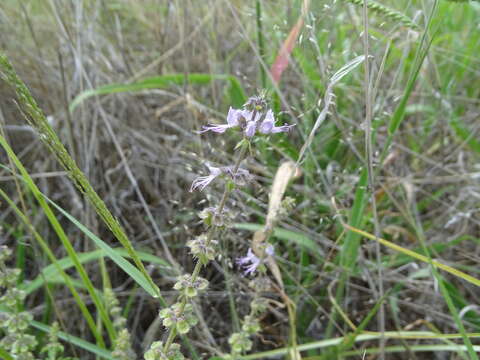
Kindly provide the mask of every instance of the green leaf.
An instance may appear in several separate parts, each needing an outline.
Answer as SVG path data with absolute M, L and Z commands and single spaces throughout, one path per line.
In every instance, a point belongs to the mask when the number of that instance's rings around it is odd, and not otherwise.
M 449 123 L 449 124 L 455 132 L 455 134 L 459 137 L 465 142 L 466 142 L 471 149 L 480 154 L 480 142 L 476 139 L 476 135 L 474 131 L 469 130 L 462 122 L 461 118 L 453 118 Z
M 283 229 L 279 228 L 274 228 L 273 235 L 277 238 L 289 242 L 293 242 L 300 246 L 305 248 L 311 251 L 311 254 L 319 258 L 323 258 L 323 250 L 311 239 L 305 235 L 296 232 Z M 242 230 L 256 231 L 262 229 L 263 225 L 251 223 L 237 223 L 232 226 L 237 229 Z
M 84 233 L 101 249 L 106 253 L 109 258 L 113 261 L 133 279 L 140 286 L 153 297 L 156 297 L 160 290 L 153 287 L 145 276 L 135 267 L 121 256 L 118 252 L 103 241 L 94 234 L 87 228 L 71 215 L 51 200 L 44 195 L 42 196 L 51 204 Z
M 9 355 L 7 351 L 0 347 L 0 358 L 6 360 L 14 360 L 14 358 Z
M 185 74 L 171 74 L 146 78 L 137 82 L 131 83 L 117 83 L 101 86 L 95 89 L 89 89 L 79 94 L 70 104 L 69 109 L 72 113 L 78 105 L 89 97 L 100 95 L 128 92 L 136 92 L 151 89 L 166 88 L 172 85 L 180 85 L 184 84 L 186 80 L 190 83 L 200 85 L 208 84 L 215 80 L 224 80 L 229 82 L 229 95 L 232 106 L 239 107 L 246 102 L 246 97 L 243 89 L 239 81 L 235 76 L 223 74 L 212 74 L 192 73 L 185 76 Z
M 24 283 L 20 286 L 28 295 L 35 291 L 39 288 L 44 285 L 45 282 L 63 282 L 59 277 L 57 265 L 53 264 L 50 264 L 43 269 L 40 275 L 37 276 L 32 282 Z M 91 262 L 107 255 L 107 251 L 100 249 L 89 252 L 78 254 L 79 259 L 81 263 Z M 141 260 L 162 266 L 169 267 L 167 262 L 160 258 L 150 254 L 142 252 L 137 252 Z M 56 262 L 63 270 L 70 268 L 74 265 L 72 261 L 68 256 Z M 129 257 L 128 251 L 122 248 L 114 248 L 111 249 L 123 257 Z
M 354 227 L 359 228 L 364 220 L 364 210 L 367 203 L 367 193 L 368 175 L 367 168 L 364 168 L 361 174 L 360 179 L 357 185 L 353 207 L 350 213 L 349 220 L 349 224 Z M 353 232 L 347 232 L 340 255 L 341 265 L 345 267 L 348 271 L 352 271 L 357 259 L 358 251 L 360 244 L 360 235 Z
M 110 352 L 82 339 L 64 332 L 60 331 L 58 333 L 58 337 L 63 340 L 85 350 L 102 358 L 110 360 L 115 360 L 115 359 Z M 42 323 L 35 321 L 31 321 L 30 325 L 48 334 L 51 332 L 51 327 Z
M 61 268 L 54 254 L 46 242 L 35 229 L 25 214 L 23 214 L 12 199 L 0 188 L 0 195 L 14 211 L 18 217 L 22 220 L 29 230 L 44 252 L 63 278 L 63 282 L 67 285 L 81 312 L 99 345 L 105 346 L 101 335 L 97 328 L 97 324 L 95 322 L 86 305 L 76 290 L 76 287 L 84 287 L 83 283 L 80 283 L 70 278 Z M 3 139 L 0 135 L 0 143 Z

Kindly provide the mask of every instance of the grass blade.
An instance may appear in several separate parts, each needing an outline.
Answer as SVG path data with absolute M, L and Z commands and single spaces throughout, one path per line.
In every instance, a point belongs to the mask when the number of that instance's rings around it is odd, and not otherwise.
M 43 195 L 34 182 L 23 165 L 4 138 L 0 134 L 0 144 L 4 149 L 19 171 L 23 178 L 28 189 L 30 190 L 41 207 L 44 213 L 65 249 L 75 265 L 75 267 L 87 289 L 97 309 L 111 339 L 112 340 L 116 338 L 116 333 L 109 316 L 90 279 L 86 271 L 81 263 L 75 250 L 59 222 L 48 204 L 43 197 Z
M 151 77 L 132 83 L 117 83 L 101 86 L 95 89 L 89 89 L 79 94 L 71 103 L 69 107 L 70 112 L 73 112 L 78 105 L 87 99 L 93 96 L 129 92 L 136 92 L 151 89 L 167 88 L 172 85 L 182 85 L 187 81 L 192 84 L 203 85 L 208 84 L 215 80 L 223 80 L 229 82 L 229 95 L 232 106 L 238 107 L 244 104 L 246 100 L 246 96 L 242 87 L 238 79 L 234 75 L 218 74 L 212 74 L 193 73 L 189 74 L 173 74 Z
M 4 191 L 0 189 L 0 195 L 14 211 L 19 218 L 23 221 L 49 259 L 52 264 L 61 276 L 65 284 L 66 284 L 75 300 L 92 333 L 99 344 L 103 347 L 105 347 L 103 339 L 97 328 L 97 324 L 95 322 L 86 305 L 76 290 L 76 285 L 78 288 L 78 284 L 65 273 L 55 256 L 47 244 L 40 235 L 33 227 L 31 223 Z
M 114 360 L 115 359 L 110 352 L 82 339 L 64 332 L 60 331 L 58 333 L 58 337 L 63 340 L 85 350 L 103 359 Z M 51 330 L 51 327 L 42 323 L 35 321 L 31 321 L 30 325 L 48 334 Z
M 149 275 L 122 227 L 118 221 L 111 213 L 103 201 L 93 188 L 83 172 L 79 168 L 76 162 L 69 154 L 34 99 L 26 86 L 18 76 L 5 55 L 0 55 L 0 68 L 2 77 L 14 88 L 27 120 L 38 132 L 42 140 L 48 147 L 68 173 L 79 191 L 87 197 L 97 213 L 117 239 L 128 252 L 137 267 L 148 280 L 152 288 L 155 289 L 156 297 L 160 299 L 161 303 L 166 304 L 161 295 L 160 291 Z M 41 196 L 39 191 L 26 171 L 17 158 L 17 163 L 23 170 L 22 175 L 31 189 L 35 190 L 34 194 L 48 213 L 52 222 L 56 224 L 57 229 L 62 238 L 68 240 L 64 235 L 63 231 L 53 215 L 48 205 Z M 10 148 L 10 155 L 16 157 Z M 111 331 L 114 329 L 110 326 L 106 327 Z
M 29 294 L 30 294 L 45 284 L 45 282 L 56 281 L 58 277 L 58 269 L 57 264 L 63 270 L 70 268 L 74 265 L 70 258 L 67 257 L 62 259 L 58 260 L 56 264 L 51 264 L 47 266 L 42 270 L 42 274 L 37 276 L 35 279 L 21 286 L 22 290 Z M 107 255 L 106 251 L 100 249 L 85 253 L 78 254 L 79 259 L 82 264 L 96 260 Z M 140 259 L 160 266 L 169 267 L 168 263 L 162 259 L 150 254 L 142 252 L 138 252 Z M 128 257 L 128 254 L 124 248 L 114 248 L 113 251 L 122 257 Z
M 461 338 L 461 334 L 438 334 L 427 331 L 388 331 L 384 333 L 386 339 L 424 340 L 431 339 L 439 340 L 446 339 L 456 339 Z M 338 337 L 325 340 L 322 340 L 304 344 L 298 346 L 299 351 L 304 351 L 327 348 L 332 346 L 336 346 L 345 341 L 345 337 Z M 287 354 L 289 351 L 289 347 L 284 347 L 278 349 L 257 353 L 241 357 L 244 360 L 252 360 L 276 357 Z M 382 333 L 371 333 L 358 335 L 355 339 L 355 343 L 381 339 Z M 438 345 L 438 350 L 445 349 L 444 351 L 458 351 L 465 347 L 461 345 Z M 480 333 L 471 333 L 467 335 L 471 338 L 480 338 Z M 480 345 L 474 348 L 479 349 Z M 427 345 L 431 347 L 436 345 Z
M 156 295 L 156 289 L 152 287 L 143 274 L 136 268 L 121 256 L 118 252 L 103 241 L 94 234 L 87 228 L 71 215 L 51 200 L 44 196 L 47 200 L 53 206 L 68 219 L 99 247 L 99 248 L 103 250 L 108 257 L 113 261 L 123 270 L 140 286 L 149 294 L 154 298 Z
M 355 233 L 372 240 L 376 240 L 383 245 L 388 247 L 394 250 L 426 263 L 431 264 L 436 267 L 447 272 L 472 284 L 480 288 L 480 280 L 457 269 L 432 259 L 430 263 L 428 257 L 417 253 L 411 250 L 404 248 L 389 241 L 385 239 L 377 237 L 369 233 L 351 226 L 347 224 L 342 224 L 345 228 Z
M 428 53 L 434 37 L 433 36 L 429 39 L 427 37 L 433 18 L 438 6 L 438 0 L 436 0 L 433 5 L 427 21 L 426 26 L 416 53 L 414 63 L 408 79 L 407 84 L 399 104 L 396 108 L 388 126 L 388 136 L 381 155 L 381 159 L 380 163 L 382 163 L 393 140 L 395 134 L 399 128 L 405 117 L 407 104 L 413 91 L 415 84 L 421 68 Z
M 309 250 L 312 255 L 318 258 L 322 259 L 323 251 L 313 240 L 306 236 L 302 234 L 296 232 L 283 229 L 279 228 L 274 228 L 273 236 L 281 240 L 296 243 L 296 244 Z M 265 226 L 259 224 L 247 223 L 235 223 L 232 227 L 236 229 L 243 230 L 256 231 L 261 229 Z

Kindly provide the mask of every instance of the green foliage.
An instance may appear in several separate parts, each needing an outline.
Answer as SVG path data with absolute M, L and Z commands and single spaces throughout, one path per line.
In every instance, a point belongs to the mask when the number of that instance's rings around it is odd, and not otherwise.
M 473 306 L 480 275 L 474 256 L 477 239 L 478 126 L 478 0 L 441 0 L 431 2 L 352 0 L 331 3 L 296 0 L 287 3 L 261 0 L 234 1 L 223 7 L 210 8 L 206 2 L 173 2 L 171 6 L 150 1 L 140 6 L 135 2 L 108 2 L 100 7 L 100 18 L 85 22 L 96 8 L 98 1 L 79 1 L 82 15 L 73 21 L 73 10 L 56 1 L 46 10 L 34 1 L 19 2 L 6 0 L 0 10 L 20 33 L 32 22 L 31 34 L 19 46 L 1 43 L 49 116 L 48 120 L 5 56 L 0 57 L 0 75 L 17 93 L 17 107 L 121 245 L 115 246 L 89 213 L 75 219 L 70 200 L 61 198 L 42 173 L 52 167 L 51 161 L 37 168 L 36 159 L 9 129 L 0 139 L 9 163 L 1 166 L 9 175 L 0 179 L 7 242 L 15 241 L 15 271 L 6 272 L 0 285 L 16 283 L 16 290 L 1 295 L 6 329 L 35 335 L 40 358 L 60 360 L 73 344 L 86 358 L 121 359 L 134 358 L 124 315 L 136 316 L 137 299 L 142 295 L 143 312 L 135 330 L 154 332 L 143 340 L 146 360 L 182 360 L 188 354 L 195 359 L 198 340 L 202 342 L 202 357 L 230 351 L 241 359 L 294 358 L 298 349 L 304 359 L 343 359 L 371 355 L 429 358 L 434 353 L 451 352 L 460 358 L 477 358 L 479 333 L 480 317 Z M 98 105 L 107 113 L 120 101 L 108 95 L 137 92 L 162 88 L 193 96 L 196 110 L 216 106 L 206 112 L 172 109 L 179 116 L 119 135 L 130 160 L 148 168 L 141 181 L 155 168 L 161 190 L 142 183 L 148 193 L 160 191 L 160 202 L 146 205 L 174 217 L 157 219 L 185 270 L 164 261 L 160 252 L 139 251 L 131 239 L 140 238 L 144 249 L 148 230 L 129 222 L 131 209 L 115 208 L 126 224 L 125 231 L 103 202 L 118 195 L 100 180 L 105 169 L 120 169 L 116 155 L 95 152 L 110 146 L 99 130 L 91 141 L 103 144 L 90 154 L 92 161 L 69 155 L 60 140 L 68 129 L 63 120 L 69 118 L 81 135 L 72 137 L 83 147 L 90 133 L 93 137 Z M 235 143 L 225 136 L 179 136 L 210 121 L 209 114 L 246 103 L 245 91 L 268 86 L 268 68 L 275 59 L 304 3 L 311 3 L 281 83 L 270 95 L 279 123 L 297 124 L 293 134 L 238 143 L 256 160 L 242 162 L 256 175 L 252 189 L 244 190 L 230 181 L 225 184 L 231 203 L 241 203 L 241 213 L 232 213 L 234 231 L 227 233 L 230 221 L 209 208 L 201 212 L 195 195 L 186 197 L 192 211 L 179 206 L 180 193 L 169 189 L 186 185 L 193 161 L 227 163 Z M 284 220 L 275 225 L 272 236 L 281 283 L 273 267 L 260 265 L 272 282 L 267 295 L 251 302 L 251 311 L 268 314 L 254 317 L 247 311 L 252 295 L 235 262 L 265 221 L 268 198 L 280 160 L 299 159 L 301 176 L 289 184 L 286 194 L 297 201 Z M 353 59 L 364 66 L 363 5 L 368 7 L 370 84 L 365 80 L 360 66 L 331 89 L 329 81 L 336 69 Z M 365 159 L 365 87 L 373 94 L 373 174 L 369 174 Z M 77 310 L 84 322 L 73 335 L 47 325 L 59 310 L 62 315 Z M 131 103 L 151 114 L 153 97 L 123 96 L 118 117 L 119 131 L 132 130 L 122 113 Z M 38 22 L 52 12 L 58 19 L 66 38 L 51 52 L 44 31 L 55 24 Z M 37 322 L 27 315 L 11 318 L 21 294 L 29 296 L 22 307 L 45 302 L 45 315 Z M 110 278 L 124 281 L 125 308 L 111 295 Z M 173 285 L 178 294 L 168 300 L 178 306 L 167 307 L 158 289 Z M 210 280 L 210 290 L 228 289 L 225 299 L 200 293 L 207 285 L 200 272 Z M 381 303 L 386 311 L 386 333 L 372 331 L 381 325 L 376 317 Z M 64 89 L 56 88 L 60 76 L 55 61 L 58 51 L 63 58 Z M 144 151 L 158 141 L 158 162 L 144 159 Z M 160 298 L 162 323 L 155 329 L 157 306 L 149 297 Z M 289 343 L 270 345 L 271 337 L 289 333 Z M 16 360 L 8 346 L 0 345 L 0 359 Z M 285 322 L 288 300 L 296 305 L 293 321 Z M 174 171 L 162 178 L 165 159 L 175 162 Z M 181 348 L 175 339 L 180 333 L 195 341 Z M 2 104 L 1 120 L 11 125 L 10 108 Z M 90 31 L 100 39 L 98 48 L 84 42 Z M 214 236 L 199 230 L 200 226 L 219 228 Z M 380 282 L 392 290 L 382 297 L 378 292 Z M 222 197 L 214 190 L 205 194 L 208 201 Z M 381 246 L 378 257 L 371 248 L 376 240 Z M 415 296 L 426 290 L 431 303 Z M 430 311 L 442 312 L 442 322 L 432 317 Z M 267 329 L 261 343 L 253 335 Z M 97 262 L 102 265 L 102 274 L 93 273 Z M 59 294 L 69 305 L 58 307 Z M 0 29 L 9 38 L 7 21 Z M 375 182 L 370 189 L 367 179 L 374 174 Z M 10 194 L 12 178 L 18 193 Z M 147 146 L 133 142 L 138 135 Z M 193 275 L 177 276 L 194 268 Z M 408 311 L 412 302 L 419 313 Z M 210 359 L 231 359 L 231 354 Z M 63 50 L 72 47 L 73 58 Z M 375 200 L 378 221 L 371 206 Z M 31 329 L 51 334 L 43 337 Z M 190 305 L 201 311 L 194 315 Z
M 0 55 L 0 68 L 3 79 L 14 88 L 27 120 L 38 132 L 42 141 L 48 146 L 52 153 L 66 170 L 76 186 L 81 193 L 85 194 L 98 214 L 115 236 L 128 252 L 131 257 L 150 285 L 155 291 L 156 297 L 161 298 L 160 291 L 146 271 L 143 265 L 123 229 L 118 221 L 110 212 L 103 201 L 90 184 L 84 173 L 80 170 L 74 159 L 70 156 L 64 146 L 39 107 L 26 86 L 15 72 L 12 66 L 5 55 Z M 66 245 L 68 240 L 62 229 L 61 239 Z M 30 181 L 31 188 L 36 190 L 33 194 L 41 194 Z M 40 204 L 46 209 L 41 199 Z M 98 302 L 97 306 L 102 307 Z M 9 154 L 12 157 L 13 152 Z M 25 170 L 23 174 L 27 174 Z M 104 320 L 108 320 L 105 316 Z
M 168 88 L 173 85 L 181 85 L 187 82 L 196 85 L 205 85 L 209 84 L 215 80 L 221 80 L 229 82 L 228 98 L 226 102 L 230 102 L 232 106 L 239 107 L 244 104 L 247 98 L 241 85 L 238 79 L 232 75 L 216 74 L 198 74 L 193 73 L 189 74 L 173 74 L 150 77 L 137 82 L 129 83 L 108 84 L 97 88 L 84 91 L 75 98 L 70 105 L 70 111 L 73 112 L 78 105 L 87 99 L 93 96 L 129 92 L 137 92 L 142 90 Z

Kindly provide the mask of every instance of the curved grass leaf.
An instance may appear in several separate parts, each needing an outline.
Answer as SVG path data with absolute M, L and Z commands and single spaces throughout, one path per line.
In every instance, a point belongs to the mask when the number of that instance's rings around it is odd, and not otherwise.
M 371 234 L 359 229 L 353 227 L 346 224 L 342 224 L 345 228 L 369 239 L 377 241 L 383 245 L 388 247 L 394 250 L 426 263 L 434 266 L 468 282 L 480 288 L 480 280 L 457 269 L 445 264 L 435 260 L 430 261 L 428 257 L 425 256 L 395 244 L 385 239 L 377 237 Z
M 275 228 L 273 235 L 279 239 L 285 241 L 294 243 L 311 251 L 311 254 L 319 258 L 322 258 L 323 251 L 313 240 L 306 236 L 302 234 L 296 232 L 278 228 Z M 264 225 L 249 223 L 237 223 L 232 226 L 237 229 L 242 230 L 256 231 L 262 229 Z
M 33 227 L 28 219 L 2 189 L 0 189 L 0 195 L 8 204 L 20 219 L 22 220 L 33 235 L 34 239 L 37 241 L 44 252 L 55 267 L 58 272 L 62 277 L 62 279 L 69 289 L 90 329 L 95 338 L 100 345 L 105 347 L 105 345 L 102 336 L 98 330 L 97 325 L 82 298 L 77 292 L 76 287 L 84 287 L 82 283 L 77 280 L 70 279 L 70 276 L 65 273 L 59 264 L 54 254 L 42 237 Z
M 166 304 L 158 288 L 149 275 L 119 221 L 113 215 L 90 183 L 86 176 L 81 170 L 76 162 L 70 155 L 33 97 L 25 83 L 20 79 L 6 56 L 0 53 L 0 76 L 14 89 L 19 101 L 20 108 L 29 124 L 37 131 L 41 139 L 64 168 L 79 191 L 84 194 L 97 213 L 115 237 L 129 253 L 137 267 L 149 282 L 152 288 L 157 290 L 156 295 L 162 305 Z M 11 149 L 9 155 L 13 154 L 15 164 L 20 163 L 22 174 L 53 226 L 68 251 L 72 251 L 65 234 L 53 215 L 48 205 L 43 198 L 38 198 L 40 192 Z M 102 304 L 98 303 L 98 299 L 93 298 L 105 322 L 109 322 Z M 108 324 L 107 329 L 110 335 L 114 335 L 112 325 Z M 82 277 L 86 276 L 80 263 L 78 269 Z M 87 285 L 90 281 L 87 276 L 85 280 Z
M 358 335 L 355 339 L 355 343 L 377 340 L 383 337 L 386 339 L 422 340 L 431 339 L 439 340 L 448 339 L 456 339 L 461 338 L 462 334 L 438 334 L 427 331 L 402 331 L 398 332 L 392 331 L 388 331 L 383 333 L 384 334 L 378 333 L 364 334 Z M 338 345 L 345 341 L 345 337 L 338 337 L 325 340 L 322 340 L 304 344 L 298 346 L 298 351 L 305 351 L 326 348 Z M 262 359 L 278 357 L 287 354 L 290 350 L 289 346 L 277 349 L 261 352 L 244 356 L 240 359 L 247 360 Z M 437 345 L 436 350 L 441 351 L 461 351 L 467 348 L 462 345 Z M 480 333 L 471 333 L 467 335 L 471 338 L 480 338 Z M 435 347 L 435 345 L 424 345 L 426 346 Z M 478 350 L 480 346 L 474 346 Z
M 42 196 L 51 204 L 85 234 L 101 249 L 105 251 L 106 255 L 131 277 L 134 281 L 153 297 L 156 297 L 158 289 L 153 288 L 147 278 L 135 267 L 129 262 L 123 258 L 120 254 L 98 237 L 71 215 L 51 200 L 44 195 Z M 137 255 L 139 254 L 137 250 Z
M 186 75 L 184 74 L 173 74 L 150 77 L 134 83 L 117 83 L 105 85 L 94 89 L 89 89 L 77 95 L 68 108 L 72 113 L 78 105 L 85 100 L 93 96 L 127 92 L 136 92 L 144 90 L 153 89 L 166 88 L 172 85 L 180 85 L 184 84 L 186 80 L 192 84 L 204 85 L 210 83 L 215 80 L 224 80 L 229 82 L 229 95 L 232 106 L 239 107 L 245 103 L 246 97 L 243 89 L 238 79 L 234 75 L 218 74 L 211 74 L 194 73 Z
M 111 360 L 115 360 L 115 359 L 110 352 L 82 339 L 64 332 L 60 331 L 58 333 L 58 337 L 63 340 L 85 350 L 101 358 Z M 32 321 L 30 325 L 48 334 L 51 332 L 51 327 L 40 322 Z
M 60 223 L 43 197 L 43 195 L 17 156 L 4 137 L 0 135 L 0 146 L 2 146 L 9 157 L 18 169 L 28 189 L 30 190 L 41 207 L 50 224 L 67 252 L 69 257 L 71 258 L 80 277 L 88 290 L 88 292 L 103 322 L 111 340 L 116 339 L 116 331 L 102 301 L 98 295 L 85 269 L 79 260 L 76 252 L 73 246 Z
M 469 130 L 463 123 L 460 117 L 454 118 L 448 123 L 452 128 L 458 137 L 460 137 L 463 141 L 467 143 L 471 149 L 480 154 L 480 143 L 476 137 L 476 133 Z
M 20 286 L 28 295 L 44 285 L 45 282 L 62 282 L 58 275 L 58 267 L 53 264 L 50 264 L 43 269 L 40 275 L 39 275 L 32 281 L 25 284 L 25 283 Z M 79 254 L 78 256 L 81 263 L 85 263 L 96 260 L 102 257 L 107 256 L 107 252 L 101 249 Z M 169 267 L 168 263 L 162 259 L 150 254 L 142 252 L 137 252 L 141 260 L 162 266 Z M 69 268 L 74 265 L 70 258 L 66 257 L 57 261 L 58 265 L 64 270 Z M 126 250 L 122 248 L 114 248 L 112 250 L 122 257 L 127 257 L 129 256 Z

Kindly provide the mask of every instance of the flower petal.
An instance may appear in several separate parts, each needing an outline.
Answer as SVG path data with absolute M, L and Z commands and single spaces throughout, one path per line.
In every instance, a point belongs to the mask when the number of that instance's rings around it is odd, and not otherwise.
M 210 175 L 208 176 L 203 176 L 199 177 L 193 181 L 190 190 L 190 192 L 192 192 L 198 189 L 201 191 L 207 186 L 209 185 L 209 183 L 217 176 Z
M 273 256 L 274 254 L 274 248 L 271 244 L 267 246 L 265 250 L 265 253 L 269 256 Z
M 272 130 L 274 127 L 274 122 L 266 118 L 265 119 L 261 124 L 260 127 L 260 132 L 264 134 L 268 134 L 272 132 Z
M 249 121 L 246 126 L 244 132 L 246 137 L 253 137 L 255 134 L 256 129 L 256 125 L 257 125 L 255 121 Z
M 292 128 L 296 125 L 295 124 L 293 125 L 285 125 L 277 127 L 273 127 L 271 130 L 271 134 L 272 133 L 289 132 L 291 128 Z
M 227 122 L 230 127 L 238 126 L 239 124 L 239 117 L 241 116 L 242 110 L 235 109 L 231 107 L 230 106 L 227 116 Z
M 253 273 L 257 268 L 260 265 L 261 261 L 253 252 L 251 248 L 249 248 L 246 256 L 241 258 L 237 259 L 237 264 L 243 267 L 244 269 L 244 274 L 247 275 Z
M 220 168 L 215 167 L 211 166 L 208 164 L 207 163 L 208 170 L 209 168 L 210 175 L 216 176 L 215 177 L 220 175 L 222 173 L 222 169 Z
M 218 133 L 224 133 L 228 128 L 233 127 L 228 124 L 224 124 L 218 125 L 208 124 L 210 125 L 203 126 L 203 130 L 202 130 L 198 133 L 202 133 L 206 132 L 211 131 Z

